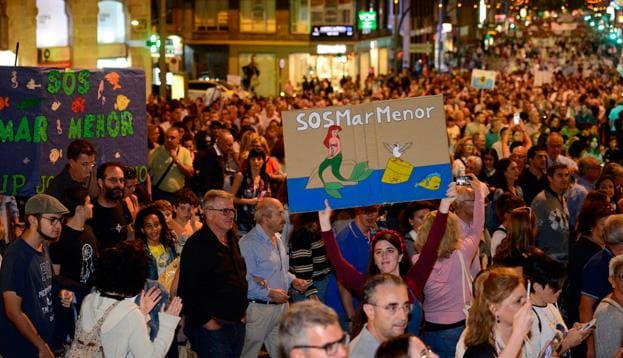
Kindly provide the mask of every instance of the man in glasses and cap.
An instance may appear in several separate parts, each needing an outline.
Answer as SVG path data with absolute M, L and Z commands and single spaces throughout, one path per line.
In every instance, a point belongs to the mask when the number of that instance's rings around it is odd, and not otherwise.
M 25 207 L 25 232 L 7 250 L 0 272 L 0 347 L 0 355 L 5 358 L 22 357 L 54 357 L 51 347 L 54 319 L 52 286 L 52 266 L 48 250 L 48 242 L 57 238 L 61 232 L 63 215 L 68 213 L 68 209 L 52 196 L 39 193 L 28 200 Z M 63 295 L 64 300 L 71 300 L 70 296 Z

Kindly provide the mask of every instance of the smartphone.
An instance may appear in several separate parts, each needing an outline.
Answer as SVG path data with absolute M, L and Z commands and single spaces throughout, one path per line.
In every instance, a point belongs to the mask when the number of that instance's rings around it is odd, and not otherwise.
M 592 320 L 584 325 L 579 329 L 582 331 L 589 330 L 595 327 L 596 323 L 596 319 L 592 319 Z
M 515 112 L 514 114 L 513 121 L 514 125 L 518 125 L 519 124 L 521 119 L 520 116 L 519 112 Z
M 471 185 L 471 181 L 469 177 L 467 176 L 457 176 L 456 179 L 456 185 L 463 186 L 469 186 Z
M 530 280 L 528 280 L 527 287 L 526 299 L 528 300 L 530 298 L 531 284 L 532 284 Z

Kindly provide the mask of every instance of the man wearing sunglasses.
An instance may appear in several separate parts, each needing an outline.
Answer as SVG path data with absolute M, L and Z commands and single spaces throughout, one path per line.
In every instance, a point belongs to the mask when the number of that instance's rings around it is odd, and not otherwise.
M 63 215 L 68 213 L 68 209 L 52 196 L 39 193 L 28 200 L 25 207 L 26 221 L 26 228 L 22 236 L 15 241 L 7 250 L 0 273 L 0 333 L 0 355 L 6 358 L 19 357 L 54 357 L 51 347 L 54 319 L 53 300 L 57 299 L 52 292 L 52 266 L 48 250 L 48 242 L 57 238 L 61 232 Z
M 305 300 L 292 305 L 284 315 L 281 320 L 279 331 L 280 346 L 284 357 L 291 358 L 323 358 L 327 357 L 344 358 L 348 357 L 348 347 L 349 337 L 341 328 L 337 314 L 331 308 L 316 300 Z

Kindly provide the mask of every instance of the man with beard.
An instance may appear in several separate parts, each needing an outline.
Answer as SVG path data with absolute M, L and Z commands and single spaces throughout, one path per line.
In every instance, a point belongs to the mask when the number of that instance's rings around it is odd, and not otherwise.
M 21 357 L 54 357 L 51 347 L 54 322 L 53 300 L 59 298 L 54 298 L 52 291 L 52 266 L 48 251 L 47 242 L 54 240 L 60 235 L 62 218 L 69 211 L 55 198 L 45 194 L 38 194 L 29 199 L 25 207 L 26 218 L 25 222 L 26 228 L 23 234 L 7 250 L 0 273 L 0 333 L 0 355 L 6 358 Z M 72 299 L 69 293 L 62 302 L 66 305 Z
M 92 227 L 100 245 L 102 250 L 113 246 L 117 243 L 124 240 L 128 237 L 127 223 L 124 213 L 122 202 L 125 184 L 124 173 L 121 165 L 117 163 L 108 162 L 101 165 L 97 171 L 97 179 L 100 190 L 98 197 L 93 206 L 93 218 L 86 223 Z

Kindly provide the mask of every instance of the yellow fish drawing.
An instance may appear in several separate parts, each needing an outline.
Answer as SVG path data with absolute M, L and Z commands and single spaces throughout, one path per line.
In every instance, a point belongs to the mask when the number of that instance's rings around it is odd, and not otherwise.
M 114 105 L 114 108 L 119 111 L 121 111 L 125 110 L 128 106 L 130 102 L 130 99 L 124 95 L 121 94 L 117 96 L 116 101 Z
M 421 181 L 417 184 L 419 186 L 425 189 L 430 190 L 438 190 L 441 184 L 441 176 L 440 174 L 435 172 L 428 175 Z

